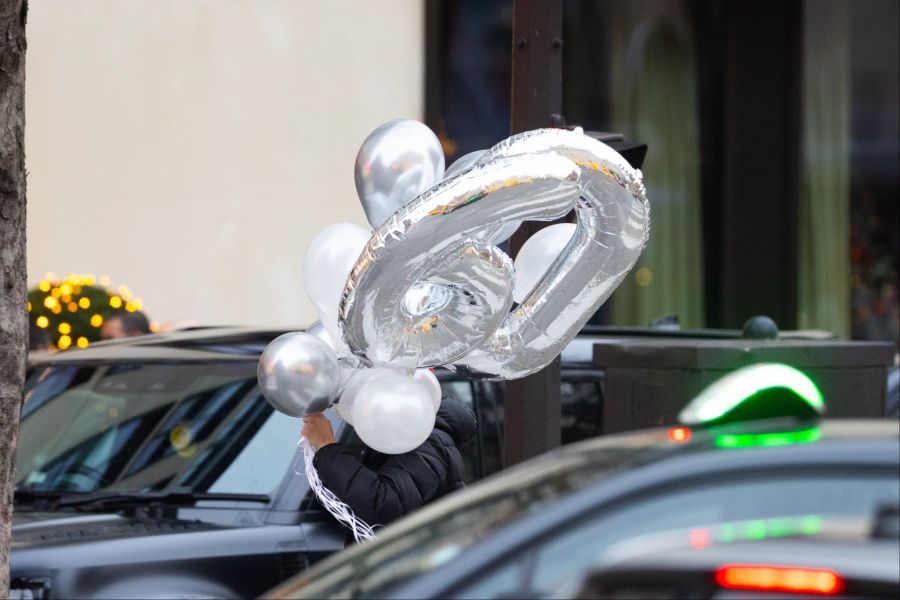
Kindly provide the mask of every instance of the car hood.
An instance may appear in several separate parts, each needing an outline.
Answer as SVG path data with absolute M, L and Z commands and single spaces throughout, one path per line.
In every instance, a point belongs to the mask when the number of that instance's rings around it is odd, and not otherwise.
M 223 529 L 221 525 L 213 525 L 206 523 L 176 519 L 145 519 L 123 517 L 117 514 L 92 514 L 65 512 L 15 512 L 13 517 L 12 538 L 11 546 L 13 549 L 79 542 L 95 541 L 126 537 L 142 537 L 182 532 Z
M 133 517 L 111 514 L 21 511 L 14 513 L 11 548 L 11 567 L 14 572 L 54 570 L 95 565 L 140 564 L 157 561 L 173 561 L 203 557 L 224 557 L 275 552 L 275 544 L 267 534 L 278 535 L 275 530 L 283 527 L 262 526 L 260 522 L 232 526 L 179 518 Z

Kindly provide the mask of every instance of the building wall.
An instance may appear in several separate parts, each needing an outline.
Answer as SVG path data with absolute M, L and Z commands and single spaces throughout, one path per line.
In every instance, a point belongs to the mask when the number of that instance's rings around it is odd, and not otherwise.
M 156 322 L 185 318 L 208 324 L 305 325 L 317 317 L 302 288 L 302 258 L 307 242 L 326 224 L 343 221 L 366 224 L 353 184 L 354 157 L 364 137 L 382 122 L 399 117 L 423 118 L 423 3 L 418 1 L 286 0 L 41 0 L 30 3 L 27 34 L 26 143 L 28 179 L 28 272 L 32 287 L 48 272 L 106 274 L 114 285 L 127 284 Z

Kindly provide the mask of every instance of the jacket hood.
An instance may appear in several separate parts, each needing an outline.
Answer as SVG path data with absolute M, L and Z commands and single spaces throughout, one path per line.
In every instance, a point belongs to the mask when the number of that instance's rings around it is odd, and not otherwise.
M 477 426 L 476 417 L 470 408 L 457 399 L 448 396 L 442 399 L 440 407 L 436 416 L 435 427 L 450 434 L 457 446 L 462 445 L 474 436 Z

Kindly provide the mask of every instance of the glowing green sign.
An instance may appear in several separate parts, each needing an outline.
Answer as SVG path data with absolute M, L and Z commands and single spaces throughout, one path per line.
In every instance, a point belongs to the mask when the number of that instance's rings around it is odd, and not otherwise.
M 796 369 L 787 365 L 775 363 L 763 363 L 741 368 L 723 377 L 708 387 L 691 402 L 679 415 L 680 422 L 687 425 L 696 425 L 716 421 L 729 413 L 748 399 L 765 390 L 777 388 L 784 388 L 792 391 L 796 396 L 804 401 L 818 414 L 824 413 L 824 403 L 821 392 L 808 376 Z

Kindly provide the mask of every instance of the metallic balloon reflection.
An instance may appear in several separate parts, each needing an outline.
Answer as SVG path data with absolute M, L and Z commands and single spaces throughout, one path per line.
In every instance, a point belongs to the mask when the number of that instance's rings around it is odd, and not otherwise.
M 348 346 L 366 365 L 409 369 L 442 365 L 474 376 L 513 379 L 538 371 L 551 362 L 625 277 L 636 262 L 646 242 L 649 230 L 649 213 L 641 173 L 606 145 L 577 131 L 546 129 L 517 134 L 492 148 L 470 166 L 428 188 L 378 227 L 358 260 L 344 288 L 339 315 L 339 327 Z M 556 220 L 574 209 L 577 220 L 575 233 L 530 292 L 512 312 L 514 273 L 511 258 L 487 240 L 519 220 Z
M 276 410 L 290 416 L 299 417 L 324 411 L 337 395 L 341 377 L 337 358 L 328 344 L 317 337 L 306 333 L 294 332 L 279 336 L 266 347 L 259 360 L 257 374 L 260 389 L 265 398 Z
M 380 226 L 397 210 L 439 180 L 444 175 L 445 159 L 440 142 L 435 134 L 424 124 L 413 120 L 402 119 L 388 122 L 375 129 L 364 141 L 357 155 L 355 169 L 355 182 L 358 195 L 368 219 L 374 228 Z

